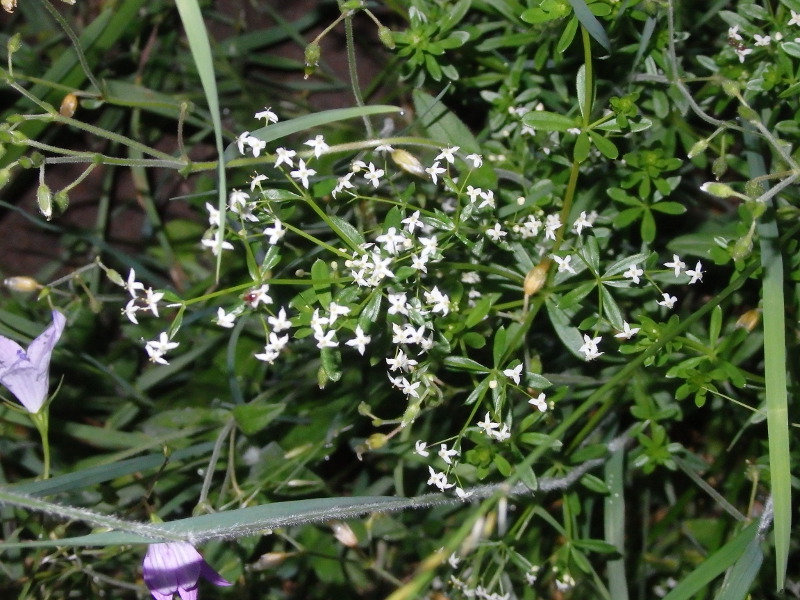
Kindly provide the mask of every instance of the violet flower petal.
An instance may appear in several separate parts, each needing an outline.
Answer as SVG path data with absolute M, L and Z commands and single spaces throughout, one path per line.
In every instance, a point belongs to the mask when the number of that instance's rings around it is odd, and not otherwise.
M 6 386 L 30 413 L 37 413 L 42 407 L 47 397 L 49 385 L 49 365 L 52 352 L 65 327 L 66 319 L 59 311 L 53 311 L 53 324 L 30 343 L 27 352 L 13 340 L 0 336 L 0 383 Z
M 148 548 L 143 564 L 143 570 L 144 580 L 156 600 L 172 600 L 173 594 L 178 593 L 182 600 L 196 600 L 198 592 L 198 582 L 201 576 L 214 584 L 220 586 L 228 586 L 232 584 L 224 579 L 206 563 L 198 551 L 190 544 L 186 542 L 173 542 L 167 543 L 151 544 Z

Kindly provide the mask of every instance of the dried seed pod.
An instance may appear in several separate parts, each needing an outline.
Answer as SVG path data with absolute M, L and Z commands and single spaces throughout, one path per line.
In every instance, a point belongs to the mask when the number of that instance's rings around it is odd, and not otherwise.
M 36 291 L 42 288 L 42 285 L 32 278 L 27 276 L 16 276 L 7 278 L 4 281 L 4 285 L 10 289 L 19 292 L 27 292 Z
M 78 97 L 73 93 L 69 93 L 63 97 L 59 110 L 60 114 L 65 117 L 72 117 L 76 111 L 78 104 Z

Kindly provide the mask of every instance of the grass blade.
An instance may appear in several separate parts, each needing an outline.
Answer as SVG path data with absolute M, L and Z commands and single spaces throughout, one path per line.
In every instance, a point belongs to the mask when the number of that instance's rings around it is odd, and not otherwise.
M 224 153 L 218 95 L 210 43 L 208 35 L 197 0 L 175 0 L 187 36 L 191 53 L 199 74 L 211 117 L 215 136 L 215 141 L 219 158 L 217 169 L 218 175 L 218 209 L 220 213 L 220 225 L 219 240 L 220 246 L 224 237 L 225 217 L 227 204 L 226 199 L 226 175 L 222 158 Z M 217 254 L 216 269 L 216 275 L 218 280 L 222 255 L 221 249 Z

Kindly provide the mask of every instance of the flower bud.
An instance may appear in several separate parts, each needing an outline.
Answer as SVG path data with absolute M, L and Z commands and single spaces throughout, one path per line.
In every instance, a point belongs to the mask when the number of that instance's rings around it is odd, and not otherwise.
M 21 33 L 17 33 L 10 37 L 7 43 L 7 48 L 9 55 L 16 53 L 21 47 Z
M 760 310 L 756 309 L 751 309 L 742 314 L 737 321 L 735 325 L 737 327 L 746 329 L 748 332 L 752 332 L 758 324 L 760 320 Z
M 421 177 L 426 177 L 425 169 L 420 162 L 415 156 L 404 150 L 400 149 L 395 149 L 391 152 L 391 156 L 394 162 L 402 169 L 411 174 Z
M 65 117 L 72 117 L 74 114 L 78 106 L 78 100 L 77 96 L 73 93 L 69 93 L 63 97 L 59 110 L 60 114 Z
M 358 544 L 358 539 L 350 526 L 345 523 L 337 522 L 333 522 L 331 525 L 335 538 L 341 543 L 347 547 L 352 548 L 356 547 Z
M 708 139 L 704 139 L 698 141 L 692 146 L 687 155 L 689 159 L 691 159 L 698 155 L 702 153 L 707 149 L 708 145 Z
M 280 566 L 287 558 L 296 555 L 296 553 L 278 552 L 268 552 L 260 556 L 256 562 L 249 566 L 252 571 L 262 571 Z
M 735 82 L 731 80 L 725 80 L 722 85 L 723 92 L 729 96 L 734 97 L 738 97 L 740 92 L 739 85 Z
M 724 156 L 720 156 L 713 161 L 711 170 L 717 180 L 719 180 L 726 172 L 728 168 L 728 163 L 726 157 Z
M 744 190 L 745 195 L 754 200 L 761 196 L 765 191 L 763 186 L 760 181 L 750 180 L 746 182 Z
M 112 283 L 121 287 L 126 287 L 126 282 L 117 271 L 113 269 L 107 268 L 105 271 L 107 276 Z
M 42 288 L 42 285 L 38 283 L 35 279 L 25 276 L 17 276 L 4 279 L 4 285 L 13 291 L 22 292 L 29 292 L 36 291 Z
M 366 441 L 366 444 L 369 450 L 375 450 L 381 448 L 386 445 L 388 439 L 387 435 L 380 433 L 376 433 L 369 436 Z
M 546 281 L 548 271 L 551 263 L 551 259 L 545 259 L 530 270 L 526 276 L 523 285 L 523 291 L 525 296 L 531 296 L 536 294 L 542 287 Z
M 380 26 L 378 30 L 378 37 L 382 44 L 391 50 L 395 50 L 395 43 L 393 37 L 392 31 L 388 28 L 384 26 Z
M 43 182 L 41 182 L 37 190 L 37 202 L 39 209 L 42 214 L 48 221 L 52 218 L 53 210 L 52 194 L 50 188 Z
M 68 207 L 69 203 L 69 197 L 67 192 L 62 189 L 55 193 L 53 199 L 54 203 L 60 214 L 64 213 Z
M 306 46 L 304 54 L 305 58 L 305 62 L 307 67 L 314 67 L 318 65 L 321 54 L 321 48 L 317 42 L 312 42 Z
M 700 189 L 705 192 L 720 198 L 726 198 L 739 195 L 731 187 L 726 184 L 717 182 L 706 182 L 700 186 Z

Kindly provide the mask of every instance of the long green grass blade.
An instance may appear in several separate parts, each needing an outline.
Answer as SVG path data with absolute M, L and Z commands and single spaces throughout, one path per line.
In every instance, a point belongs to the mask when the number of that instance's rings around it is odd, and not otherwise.
M 758 522 L 754 522 L 743 530 L 731 541 L 718 550 L 702 563 L 665 596 L 663 600 L 689 600 L 698 592 L 707 588 L 710 583 L 743 556 L 751 542 L 756 538 Z
M 609 583 L 608 587 L 611 597 L 615 600 L 627 600 L 629 596 L 625 568 L 625 522 L 624 473 L 624 462 L 625 448 L 618 448 L 610 457 L 605 467 L 605 481 L 610 493 L 604 498 L 604 523 L 605 541 L 614 546 L 623 557 L 608 562 L 607 566 Z
M 756 576 L 760 570 L 763 560 L 763 553 L 760 546 L 760 541 L 757 537 L 750 542 L 742 555 L 730 570 L 715 600 L 744 600 L 748 593 Z
M 774 506 L 774 534 L 776 569 L 776 588 L 781 591 L 785 584 L 791 536 L 792 508 L 791 503 L 791 483 L 786 368 L 787 363 L 785 330 L 784 271 L 779 236 L 774 207 L 769 207 L 756 226 L 760 243 L 762 273 L 762 297 L 767 423 L 771 490 Z M 757 177 L 767 174 L 763 156 L 758 150 L 758 142 L 754 135 L 749 134 L 744 137 L 748 149 L 747 158 L 751 177 Z
M 224 152 L 218 94 L 210 43 L 207 30 L 197 0 L 175 0 L 189 43 L 189 47 L 199 74 L 211 117 L 214 130 L 217 152 L 220 159 L 218 163 L 218 209 L 220 213 L 220 245 L 224 236 L 224 229 L 226 206 L 226 177 L 223 158 Z M 221 263 L 222 254 L 221 248 L 217 255 L 216 274 L 218 279 Z
M 325 110 L 278 123 L 269 125 L 250 132 L 250 136 L 255 137 L 267 143 L 302 131 L 340 121 L 364 116 L 397 112 L 402 113 L 402 109 L 398 107 L 389 105 L 377 105 L 371 106 Z M 226 148 L 224 153 L 225 163 L 240 156 L 237 145 L 233 143 Z

